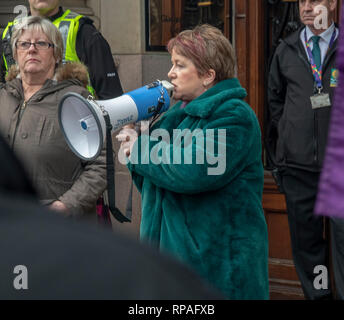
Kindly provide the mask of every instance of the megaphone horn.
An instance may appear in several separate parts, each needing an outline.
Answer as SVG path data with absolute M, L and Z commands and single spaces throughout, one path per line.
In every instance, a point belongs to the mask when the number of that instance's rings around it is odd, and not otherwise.
M 125 94 L 119 97 L 107 100 L 94 100 L 92 96 L 86 99 L 82 96 L 76 93 L 66 93 L 62 98 L 59 104 L 58 113 L 59 123 L 64 136 L 67 143 L 73 152 L 82 159 L 87 160 L 92 160 L 98 157 L 102 149 L 106 135 L 106 124 L 103 116 L 108 115 L 114 132 L 127 124 L 150 118 L 158 113 L 166 112 L 170 105 L 170 100 L 173 90 L 173 85 L 167 81 L 163 81 L 157 80 L 157 81 Z

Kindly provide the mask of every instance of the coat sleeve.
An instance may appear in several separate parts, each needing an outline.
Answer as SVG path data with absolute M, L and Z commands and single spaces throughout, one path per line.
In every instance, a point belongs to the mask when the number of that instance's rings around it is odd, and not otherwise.
M 0 83 L 5 83 L 5 73 L 6 75 L 4 62 L 3 55 L 3 48 L 2 39 L 0 39 Z
M 99 156 L 94 161 L 86 161 L 80 160 L 81 166 L 83 169 L 81 174 L 75 180 L 71 188 L 64 193 L 64 194 L 57 199 L 64 203 L 73 214 L 81 214 L 85 212 L 88 212 L 94 208 L 97 200 L 107 187 L 106 170 L 106 151 L 105 146 Z M 90 93 L 84 88 L 77 87 L 77 90 L 74 86 L 70 91 L 77 92 L 86 98 Z
M 260 161 L 261 147 L 261 142 L 259 124 L 253 111 L 241 102 L 229 114 L 209 123 L 206 127 L 193 131 L 192 143 L 177 144 L 178 136 L 174 135 L 170 140 L 164 138 L 161 130 L 161 139 L 155 138 L 152 132 L 150 137 L 143 134 L 134 145 L 131 158 L 128 167 L 135 179 L 142 185 L 142 180 L 135 177 L 137 175 L 149 180 L 157 186 L 178 193 L 193 194 L 216 190 L 231 182 L 252 162 Z
M 270 69 L 268 83 L 268 101 L 270 117 L 273 126 L 277 127 L 279 121 L 282 115 L 285 101 L 286 93 L 286 86 L 287 84 L 285 79 L 282 74 L 281 70 L 280 61 L 280 56 L 279 52 L 283 49 L 279 47 L 276 52 L 273 58 Z
M 84 212 L 88 212 L 94 208 L 97 200 L 106 188 L 107 184 L 106 177 L 106 153 L 105 148 L 101 153 L 98 158 L 93 161 L 87 162 L 83 162 L 83 170 L 81 174 L 75 181 L 71 188 L 58 199 L 65 204 L 73 213 L 79 214 Z
M 77 53 L 81 61 L 88 67 L 91 83 L 96 92 L 97 97 L 102 100 L 116 97 L 122 95 L 123 92 L 119 76 L 115 65 L 110 47 L 108 43 L 102 35 L 96 29 L 93 25 L 85 21 L 80 27 L 77 39 Z
M 265 139 L 265 148 L 267 152 L 268 157 L 272 162 L 273 166 L 276 166 L 275 153 L 276 155 L 276 147 L 278 136 L 278 123 L 282 116 L 285 102 L 287 82 L 284 77 L 281 71 L 280 61 L 280 57 L 281 45 L 277 50 L 273 58 L 271 63 L 268 81 L 268 107 L 266 120 Z

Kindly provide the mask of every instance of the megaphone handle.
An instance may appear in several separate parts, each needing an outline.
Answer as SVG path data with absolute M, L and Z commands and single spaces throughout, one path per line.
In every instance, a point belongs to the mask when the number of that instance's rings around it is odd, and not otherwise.
M 164 100 L 163 94 L 158 100 L 158 102 L 155 113 L 153 114 L 152 119 L 150 122 L 149 127 L 150 130 L 151 128 L 151 127 L 157 118 L 159 117 L 160 113 L 161 110 L 164 105 L 165 101 Z
M 106 125 L 106 155 L 107 177 L 107 185 L 108 195 L 109 207 L 110 211 L 116 220 L 122 223 L 125 222 L 131 222 L 131 220 L 124 216 L 116 206 L 115 203 L 115 183 L 114 179 L 115 173 L 114 156 L 112 144 L 112 138 L 111 134 L 112 128 L 109 115 L 105 113 L 104 117 Z

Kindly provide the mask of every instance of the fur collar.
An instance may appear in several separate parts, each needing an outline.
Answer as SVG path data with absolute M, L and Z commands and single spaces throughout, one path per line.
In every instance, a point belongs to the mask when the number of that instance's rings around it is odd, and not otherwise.
M 196 117 L 204 118 L 208 118 L 218 106 L 226 102 L 227 100 L 236 99 L 242 100 L 248 95 L 245 89 L 241 87 L 239 80 L 236 78 L 231 78 L 219 82 L 202 94 L 202 95 L 191 101 L 186 105 L 184 109 L 186 114 Z
M 64 80 L 68 80 L 75 79 L 79 80 L 85 88 L 87 87 L 88 83 L 88 72 L 87 67 L 83 64 L 79 62 L 67 62 L 67 63 L 61 66 L 56 69 L 55 75 L 53 80 L 60 82 Z M 19 71 L 17 65 L 12 65 L 9 70 L 7 77 L 6 75 L 6 80 L 7 82 L 19 77 Z

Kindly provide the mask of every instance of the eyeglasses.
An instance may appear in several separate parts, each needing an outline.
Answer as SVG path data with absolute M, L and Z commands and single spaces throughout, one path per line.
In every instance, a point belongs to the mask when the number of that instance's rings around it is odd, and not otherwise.
M 33 43 L 26 41 L 17 41 L 15 45 L 18 50 L 27 50 L 33 45 L 35 49 L 40 50 L 46 50 L 53 46 L 54 49 L 54 44 L 49 43 L 44 41 L 40 41 L 35 43 Z

